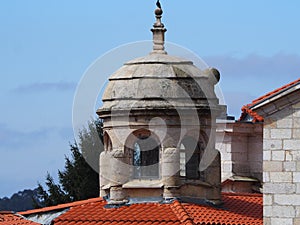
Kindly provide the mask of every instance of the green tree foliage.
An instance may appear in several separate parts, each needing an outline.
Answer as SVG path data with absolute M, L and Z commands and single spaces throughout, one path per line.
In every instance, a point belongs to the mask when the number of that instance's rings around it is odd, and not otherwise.
M 99 196 L 99 176 L 97 171 L 99 170 L 99 157 L 103 149 L 102 140 L 103 142 L 102 125 L 101 121 L 97 120 L 89 123 L 87 128 L 81 131 L 79 135 L 79 143 L 70 144 L 71 158 L 65 156 L 65 167 L 63 171 L 58 170 L 59 184 L 56 184 L 48 172 L 45 183 L 47 190 L 39 183 L 38 186 L 38 197 L 41 202 L 34 201 L 35 208 L 55 205 L 75 201 L 82 200 Z
M 37 189 L 31 190 L 27 190 L 20 191 L 14 194 L 9 198 L 8 197 L 0 198 L 0 211 L 13 211 L 17 212 L 22 211 L 33 209 L 32 200 L 33 199 L 37 202 L 39 202 L 39 199 L 37 197 Z M 1 220 L 0 222 L 1 224 Z

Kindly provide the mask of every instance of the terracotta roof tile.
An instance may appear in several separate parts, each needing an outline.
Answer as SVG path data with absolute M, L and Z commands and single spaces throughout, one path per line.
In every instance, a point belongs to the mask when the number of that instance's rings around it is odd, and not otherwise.
M 54 220 L 54 225 L 95 225 L 93 224 L 132 225 L 151 225 L 155 224 L 165 225 L 178 224 L 191 225 L 195 224 L 216 225 L 220 224 L 224 225 L 239 224 L 263 224 L 262 216 L 262 195 L 254 194 L 223 194 L 224 205 L 221 209 L 212 207 L 187 203 L 182 203 L 175 201 L 171 204 L 147 203 L 139 204 L 135 204 L 118 208 L 113 208 L 109 209 L 103 207 L 107 204 L 103 199 L 99 198 L 93 201 L 83 203 L 78 201 L 76 205 L 70 207 L 69 211 Z
M 224 205 L 219 209 L 207 206 L 203 206 L 192 204 L 182 204 L 186 211 L 193 220 L 195 224 L 207 224 L 205 225 L 216 224 L 228 225 L 237 224 L 263 224 L 263 219 L 262 194 L 223 194 Z
M 28 210 L 29 211 L 18 212 L 18 214 L 23 215 L 35 214 L 40 213 L 52 211 L 56 211 L 62 209 L 64 209 L 76 206 L 85 204 L 90 203 L 101 201 L 104 199 L 100 198 L 91 198 L 91 199 L 79 201 L 74 202 L 70 203 L 62 204 L 55 206 L 46 207 L 38 209 Z
M 118 208 L 113 208 L 109 209 L 105 208 L 106 202 L 102 198 L 98 198 L 98 200 L 96 201 L 84 203 L 81 202 L 74 206 L 71 206 L 69 211 L 54 220 L 54 224 L 60 225 L 69 224 L 73 223 L 75 225 L 108 224 L 121 224 L 125 225 L 134 224 L 167 224 L 180 224 L 179 220 L 172 210 L 169 205 L 165 204 L 152 203 L 138 204 L 134 204 L 129 206 L 125 206 Z
M 250 108 L 257 104 L 275 95 L 280 93 L 293 86 L 299 83 L 300 83 L 300 78 L 292 82 L 274 90 L 254 100 L 249 104 L 246 105 L 242 107 L 242 113 L 240 119 L 241 120 L 248 114 L 253 118 L 253 122 L 263 122 L 264 118 L 256 113 Z
M 189 225 L 199 224 L 208 225 L 219 225 L 248 224 L 263 225 L 262 202 L 262 195 L 258 194 L 223 194 L 224 205 L 220 208 L 213 207 L 188 203 L 181 203 L 178 201 L 168 204 L 151 203 L 135 204 L 118 208 L 105 208 L 106 201 L 101 198 L 92 199 L 85 201 L 81 201 L 70 204 L 66 204 L 42 209 L 37 212 L 37 210 L 32 210 L 33 213 L 43 213 L 57 209 L 70 208 L 67 212 L 56 218 L 53 222 L 54 225 L 129 225 L 180 225 L 178 224 Z M 27 210 L 27 215 L 29 215 Z
M 17 214 L 15 214 L 11 212 L 0 212 L 0 225 L 39 225 L 39 224 L 28 220 L 25 218 Z

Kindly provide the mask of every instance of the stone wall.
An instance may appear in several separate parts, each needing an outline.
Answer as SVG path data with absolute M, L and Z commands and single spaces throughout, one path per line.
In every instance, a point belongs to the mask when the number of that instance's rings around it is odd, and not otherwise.
M 285 225 L 300 224 L 300 102 L 281 109 L 265 118 L 263 152 L 263 168 L 264 172 L 263 176 L 264 182 L 264 225 Z
M 229 178 L 235 175 L 255 178 L 262 182 L 262 144 L 263 140 L 262 129 L 262 124 L 256 123 L 242 122 L 228 121 L 218 122 L 217 127 L 216 148 L 221 152 L 222 182 Z

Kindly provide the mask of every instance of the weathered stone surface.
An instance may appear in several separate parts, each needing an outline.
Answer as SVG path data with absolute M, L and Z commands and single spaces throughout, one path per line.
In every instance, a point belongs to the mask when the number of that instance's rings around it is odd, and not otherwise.
M 291 218 L 295 217 L 296 211 L 295 213 L 295 209 L 294 207 L 289 205 L 282 206 L 278 206 L 274 205 L 276 206 L 272 206 L 272 216 L 275 217 L 287 218 Z
M 293 129 L 293 138 L 296 139 L 300 139 L 300 129 Z
M 263 196 L 263 202 L 264 206 L 269 206 L 273 204 L 273 196 L 269 194 L 270 195 L 266 194 Z
M 279 161 L 264 161 L 263 164 L 263 168 L 264 172 L 281 172 L 283 169 L 283 165 L 282 165 L 283 163 Z
M 217 147 L 221 154 L 222 164 L 222 181 L 226 180 L 234 174 L 245 176 L 254 177 L 262 181 L 262 168 L 263 150 L 262 139 L 263 135 L 262 124 L 236 123 L 231 122 L 233 121 L 223 121 L 217 124 Z M 269 151 L 269 157 L 271 160 L 271 154 Z
M 263 182 L 268 183 L 266 182 L 270 182 L 270 177 L 269 172 L 264 171 L 263 174 Z
M 300 140 L 294 139 L 290 139 L 292 140 L 283 140 L 283 149 L 290 150 L 300 150 Z
M 293 172 L 297 170 L 296 166 L 296 162 L 283 162 L 283 171 L 289 172 Z
M 264 161 L 268 161 L 271 160 L 271 151 L 267 150 L 264 150 L 263 153 L 263 159 Z
M 281 150 L 282 148 L 282 140 L 280 139 L 264 139 L 263 145 L 263 149 L 268 150 Z
M 271 218 L 271 225 L 293 225 L 293 219 L 291 218 L 273 218 L 275 217 Z
M 300 183 L 300 171 L 298 172 L 293 172 L 293 182 L 296 183 Z
M 279 183 L 283 182 L 284 184 L 284 182 L 291 183 L 293 181 L 292 176 L 292 172 L 270 172 L 270 181 L 275 183 Z
M 265 182 L 263 189 L 264 193 L 269 194 L 291 194 L 296 192 L 296 185 L 291 183 L 273 183 L 267 182 L 266 184 Z
M 292 130 L 290 129 L 280 129 L 276 128 L 278 129 L 271 129 L 271 139 L 290 139 L 292 136 Z
M 278 204 L 279 205 L 295 205 L 300 206 L 300 195 L 296 194 L 276 194 L 278 195 L 274 195 L 274 203 Z
M 277 151 L 272 151 L 271 153 L 273 162 L 274 161 L 284 161 L 285 159 L 285 151 L 281 150 L 282 151 L 278 150 L 275 150 Z
M 293 120 L 290 118 L 286 119 L 288 118 L 283 118 L 285 119 L 281 119 L 277 121 L 277 128 L 286 128 L 291 129 L 293 126 Z
M 257 111 L 260 115 L 264 117 L 264 165 L 264 183 L 263 187 L 264 197 L 264 224 L 272 225 L 283 224 L 293 225 L 298 223 L 300 215 L 300 129 L 300 119 L 299 114 L 300 102 L 299 93 L 300 95 L 299 83 L 296 87 L 292 86 L 293 91 L 282 92 L 269 98 L 267 104 L 260 107 Z

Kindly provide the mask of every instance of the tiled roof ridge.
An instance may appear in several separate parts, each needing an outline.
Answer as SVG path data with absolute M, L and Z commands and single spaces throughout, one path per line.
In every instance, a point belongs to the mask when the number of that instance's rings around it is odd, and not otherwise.
M 0 211 L 0 214 L 14 214 L 14 212 L 12 211 Z
M 39 223 L 29 220 L 25 217 L 19 214 L 9 211 L 0 211 L 0 224 L 3 225 L 16 225 L 14 224 L 23 225 L 40 225 Z
M 264 100 L 268 97 L 270 97 L 285 90 L 286 89 L 293 86 L 294 85 L 300 82 L 300 78 L 287 84 L 282 86 L 282 87 L 276 89 L 252 101 L 253 102 L 249 104 L 250 106 L 250 107 Z
M 222 195 L 229 196 L 241 196 L 256 197 L 262 197 L 263 195 L 264 194 L 258 193 L 250 193 L 234 192 L 235 193 L 231 192 L 222 192 Z
M 243 106 L 241 109 L 242 112 L 240 117 L 239 121 L 242 121 L 244 117 L 248 114 L 252 117 L 252 122 L 254 123 L 259 122 L 263 122 L 264 120 L 264 118 L 257 113 L 250 109 L 251 104 L 250 104 Z
M 298 79 L 287 84 L 270 92 L 258 98 L 253 100 L 250 104 L 244 105 L 241 109 L 242 113 L 240 119 L 239 118 L 240 122 L 248 113 L 253 119 L 252 122 L 263 122 L 264 120 L 264 118 L 250 108 L 266 99 L 282 92 L 288 88 L 289 88 L 297 84 L 298 83 L 300 83 L 300 78 Z
M 194 221 L 193 220 L 186 211 L 179 201 L 175 200 L 173 204 L 170 205 L 170 207 L 173 211 L 176 216 L 177 216 L 180 221 L 181 224 L 188 225 L 195 225 Z
M 40 213 L 49 211 L 53 211 L 63 209 L 86 204 L 91 203 L 102 201 L 103 201 L 103 198 L 99 197 L 95 198 L 91 198 L 91 199 L 77 201 L 68 203 L 60 204 L 55 206 L 51 206 L 38 209 L 29 210 L 21 212 L 18 212 L 18 214 L 22 215 L 26 215 Z
M 108 222 L 112 223 L 116 222 L 118 223 L 122 222 L 126 223 L 133 222 L 132 220 L 128 219 L 113 219 L 109 220 L 109 221 L 105 219 L 106 220 L 92 219 L 88 220 L 84 219 L 79 219 L 75 221 L 77 222 L 75 223 L 82 222 L 87 222 L 87 221 L 92 223 L 95 222 L 97 223 L 102 222 Z M 58 222 L 66 222 L 73 223 L 74 221 L 74 219 L 59 219 L 59 217 L 54 220 L 54 224 Z M 151 223 L 156 223 L 156 222 L 160 223 L 163 222 L 174 222 L 174 220 L 164 219 L 159 219 L 161 220 L 155 219 L 157 220 L 151 220 Z M 134 222 L 140 222 L 138 223 L 145 222 L 149 222 L 149 220 L 145 219 L 140 219 L 142 220 L 137 220 Z M 184 225 L 195 225 L 194 223 L 188 224 L 184 223 Z

